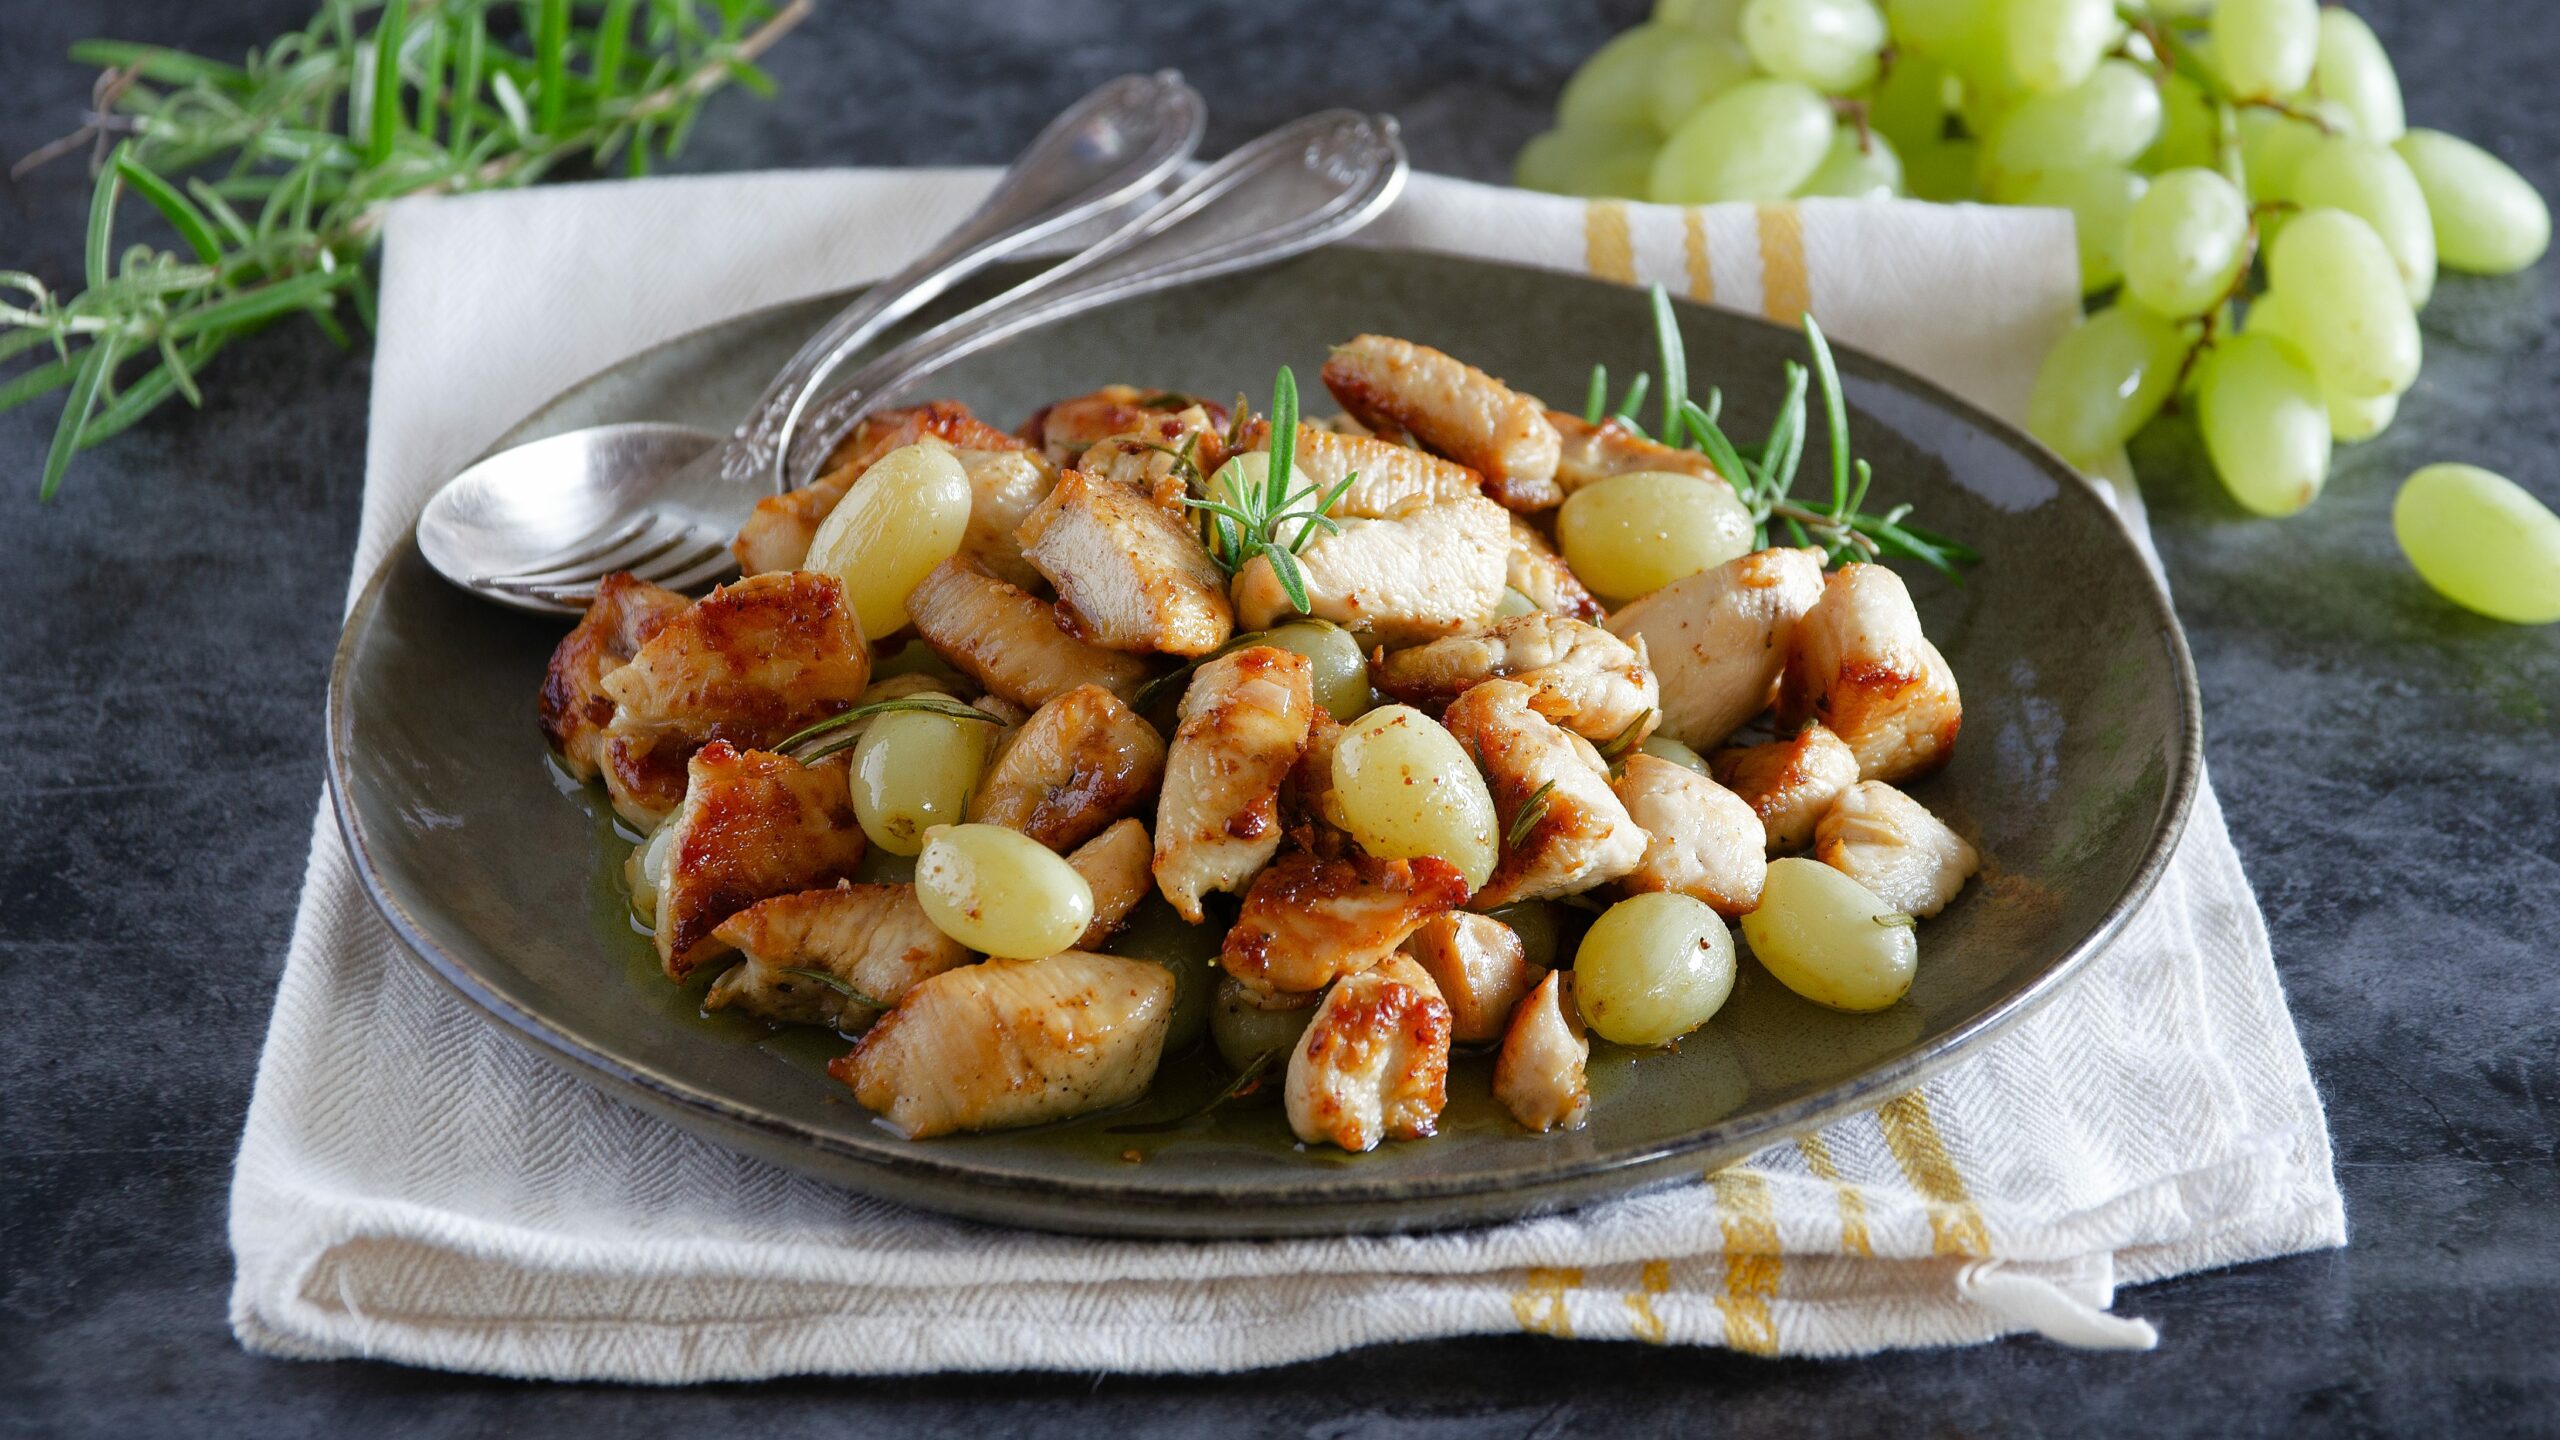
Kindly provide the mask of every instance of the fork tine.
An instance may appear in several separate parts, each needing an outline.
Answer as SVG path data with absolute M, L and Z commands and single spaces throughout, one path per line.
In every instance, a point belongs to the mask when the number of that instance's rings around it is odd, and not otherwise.
M 680 591 L 733 567 L 734 563 L 725 544 L 707 539 L 685 545 L 686 535 L 679 535 L 643 562 L 627 567 L 636 578 Z M 602 575 L 539 582 L 506 584 L 504 589 L 561 604 L 583 604 L 593 601 Z
M 728 546 L 715 544 L 707 549 L 693 565 L 656 577 L 654 582 L 672 590 L 687 591 L 736 567 Z
M 554 555 L 534 567 L 510 573 L 483 577 L 483 583 L 510 589 L 527 589 L 594 581 L 611 572 L 641 563 L 684 539 L 688 531 L 680 524 L 673 524 L 656 511 L 641 515 L 608 535 Z

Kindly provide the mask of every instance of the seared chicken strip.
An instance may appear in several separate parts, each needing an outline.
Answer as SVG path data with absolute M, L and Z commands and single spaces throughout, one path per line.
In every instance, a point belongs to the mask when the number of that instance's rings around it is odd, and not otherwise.
M 801 571 L 751 577 L 715 590 L 703 600 L 666 619 L 626 664 L 602 677 L 601 687 L 617 706 L 606 734 L 603 770 L 617 809 L 636 824 L 652 826 L 678 803 L 684 792 L 684 760 L 698 745 L 718 737 L 749 747 L 769 744 L 858 702 L 869 680 L 870 651 L 835 578 Z
M 1815 827 L 1815 857 L 1848 875 L 1892 908 L 1923 918 L 1937 915 L 1981 866 L 1978 851 L 1917 801 L 1885 782 L 1868 780 L 1850 787 L 1837 798 Z
M 1234 613 L 1226 593 L 1227 577 L 1202 545 L 1196 526 L 1174 518 L 1138 488 L 1068 470 L 1017 531 L 1023 557 L 1055 586 L 1061 626 L 1081 641 L 1115 650 L 1205 656 L 1227 642 L 1234 629 Z
M 1056 474 L 1035 453 L 1021 450 L 960 450 L 956 452 L 972 491 L 971 511 L 958 555 L 1010 583 L 1029 588 L 1041 582 L 1041 573 L 1024 554 L 1018 532 L 1047 497 L 1056 481 Z
M 1178 729 L 1170 748 L 1154 834 L 1153 874 L 1164 896 L 1189 923 L 1202 923 L 1201 897 L 1210 892 L 1240 889 L 1276 852 L 1282 832 L 1276 796 L 1307 744 L 1313 707 L 1310 664 L 1302 655 L 1261 645 L 1207 661 L 1197 670 L 1180 704 Z
M 1907 589 L 1899 576 L 1882 565 L 1849 564 L 1830 576 L 1821 596 L 1796 627 L 1778 705 L 1783 724 L 1817 719 L 1845 740 L 1858 757 L 1861 779 L 1896 781 L 1933 771 L 1949 759 L 1961 724 L 1961 701 L 1952 669 L 1923 634 Z
M 1225 938 L 1221 959 L 1226 971 L 1241 983 L 1264 994 L 1316 992 L 1340 977 L 1367 969 L 1394 953 L 1419 924 L 1466 901 L 1467 884 L 1457 867 L 1435 857 L 1386 861 L 1363 856 L 1326 860 L 1295 851 L 1264 868 L 1247 892 L 1239 919 Z
M 953 559 L 930 571 L 908 598 L 907 608 L 918 632 L 941 656 L 998 697 L 1035 708 L 1086 683 L 1097 684 L 1124 699 L 1145 682 L 1150 670 L 1143 658 L 1086 644 L 1060 629 L 1051 605 L 963 560 Z
M 1449 1011 L 1426 973 L 1410 959 L 1397 955 L 1341 981 L 1329 991 L 1289 1059 L 1284 1094 L 1292 1131 L 1306 1144 L 1329 1142 L 1354 1153 L 1369 1150 L 1384 1140 L 1430 1137 L 1446 1100 L 1446 1079 L 1451 1033 Z
M 1341 533 L 1319 536 L 1299 557 L 1313 614 L 1391 644 L 1458 633 L 1489 623 L 1501 599 L 1509 552 L 1508 519 L 1499 507 L 1479 497 L 1428 505 L 1394 520 L 1347 519 L 1340 522 Z M 1257 556 L 1236 574 L 1233 587 L 1239 623 L 1246 629 L 1264 629 L 1298 613 L 1266 557 Z
M 1492 876 L 1469 902 L 1478 909 L 1578 893 L 1628 873 L 1641 861 L 1649 840 L 1611 790 L 1606 769 L 1589 743 L 1543 718 L 1534 708 L 1535 691 L 1513 680 L 1489 680 L 1470 689 L 1448 707 L 1443 723 L 1478 760 L 1491 790 L 1504 843 Z
M 745 958 L 714 982 L 704 1000 L 706 1010 L 737 1009 L 777 1022 L 829 1025 L 846 1031 L 861 1027 L 923 980 L 972 960 L 971 952 L 934 926 L 909 884 L 847 884 L 764 899 L 728 918 L 713 932 L 718 940 L 739 950 Z M 794 970 L 834 977 L 832 985 Z
M 1322 369 L 1323 382 L 1349 413 L 1372 427 L 1392 426 L 1411 434 L 1425 448 L 1463 464 L 1483 477 L 1487 493 L 1508 508 L 1527 512 L 1550 508 L 1563 498 L 1555 479 L 1561 441 L 1536 400 L 1515 392 L 1495 378 L 1440 351 L 1392 337 L 1362 334 L 1335 350 Z
M 1485 679 L 1511 679 L 1531 689 L 1531 707 L 1550 720 L 1598 743 L 1617 742 L 1626 750 L 1641 742 L 1653 729 L 1661 704 L 1659 684 L 1647 663 L 1642 638 L 1631 644 L 1594 625 L 1542 613 L 1515 616 L 1480 634 L 1450 637 L 1390 654 L 1373 671 L 1377 688 L 1401 701 L 1434 713 Z
M 1552 542 L 1529 521 L 1515 515 L 1510 522 L 1511 547 L 1506 561 L 1506 584 L 1541 611 L 1570 618 L 1597 622 L 1604 618 L 1604 608 L 1572 571 Z
M 1566 495 L 1614 475 L 1647 471 L 1683 473 L 1706 479 L 1722 479 L 1704 453 L 1667 446 L 1640 434 L 1630 426 L 1612 419 L 1595 426 L 1576 415 L 1550 409 L 1543 413 L 1562 439 L 1555 479 Z
M 1076 949 L 1096 949 L 1116 933 L 1147 892 L 1151 884 L 1152 844 L 1143 823 L 1133 817 L 1113 824 L 1066 855 L 1068 863 L 1087 883 L 1093 898 L 1093 919 L 1077 941 Z
M 603 580 L 578 625 L 555 647 L 539 699 L 540 727 L 568 770 L 579 781 L 596 779 L 605 762 L 606 732 L 616 706 L 601 684 L 603 676 L 627 663 L 666 623 L 693 603 L 688 597 L 617 571 Z
M 1499 1040 L 1513 1011 L 1547 971 L 1527 961 L 1519 935 L 1496 918 L 1468 911 L 1454 911 L 1432 917 L 1416 930 L 1403 949 L 1430 976 L 1451 1014 L 1453 1040 L 1468 1045 Z
M 1169 968 L 1150 962 L 1070 950 L 1037 960 L 992 960 L 943 972 L 920 983 L 828 1070 L 909 1138 L 1030 1125 L 1128 1103 L 1143 1094 L 1155 1074 L 1171 1019 L 1176 980 Z
M 1154 423 L 1186 410 L 1199 410 L 1213 432 L 1225 425 L 1225 411 L 1214 403 L 1163 390 L 1111 383 L 1086 394 L 1057 400 L 1034 412 L 1017 433 L 1055 465 L 1065 466 L 1106 438 L 1148 430 Z
M 1142 492 L 1166 515 L 1187 528 L 1197 526 L 1197 513 L 1182 503 L 1194 485 L 1214 473 L 1227 457 L 1221 417 L 1201 405 L 1172 412 L 1149 412 L 1150 418 L 1138 428 L 1104 437 L 1082 451 L 1072 467 L 1088 475 L 1121 484 Z
M 702 962 L 728 948 L 714 933 L 723 922 L 756 902 L 848 880 L 864 854 L 865 840 L 853 810 L 842 762 L 804 766 L 784 756 L 736 747 L 717 739 L 692 755 L 681 809 L 674 816 L 656 895 L 655 944 L 668 977 L 682 982 Z
M 1642 638 L 1662 691 L 1662 732 L 1699 750 L 1714 746 L 1770 705 L 1801 619 L 1823 594 L 1822 556 L 1812 549 L 1770 549 L 1740 556 L 1727 564 L 1683 578 L 1636 600 L 1611 617 L 1606 628 L 1625 639 Z
M 818 480 L 803 488 L 760 500 L 732 546 L 743 575 L 796 569 L 802 564 L 818 528 L 868 467 L 891 450 L 932 439 L 965 451 L 1020 449 L 1022 443 L 977 419 L 962 402 L 941 399 L 918 406 L 877 412 L 863 421 L 837 445 Z
M 1510 1019 L 1495 1066 L 1494 1093 L 1519 1124 L 1535 1132 L 1580 1128 L 1587 1119 L 1591 1101 L 1585 1072 L 1590 1049 L 1578 1011 L 1570 996 L 1570 974 L 1551 971 Z
M 1642 860 L 1621 882 L 1629 893 L 1664 891 L 1688 895 L 1702 901 L 1730 920 L 1757 908 L 1766 875 L 1767 833 L 1758 813 L 1742 799 L 1709 778 L 1673 762 L 1640 752 L 1628 755 L 1613 789 L 1650 840 Z
M 1859 780 L 1857 757 L 1841 739 L 1819 724 L 1809 725 L 1793 737 L 1755 746 L 1723 750 L 1709 758 L 1713 779 L 1747 804 L 1761 819 L 1769 854 L 1800 850 L 1810 839 L 1818 822 L 1839 795 Z
M 968 807 L 968 819 L 1018 830 L 1064 854 L 1141 806 L 1163 779 L 1166 745 L 1155 729 L 1100 686 L 1080 686 L 1046 703 L 1003 743 Z
M 1431 504 L 1481 495 L 1482 478 L 1465 466 L 1409 447 L 1366 436 L 1341 434 L 1303 423 L 1298 428 L 1294 453 L 1292 489 L 1311 484 L 1320 494 L 1329 494 L 1348 477 L 1356 477 L 1326 513 L 1338 517 L 1391 519 Z M 1272 428 L 1268 420 L 1256 420 L 1242 440 L 1246 451 L 1268 452 Z

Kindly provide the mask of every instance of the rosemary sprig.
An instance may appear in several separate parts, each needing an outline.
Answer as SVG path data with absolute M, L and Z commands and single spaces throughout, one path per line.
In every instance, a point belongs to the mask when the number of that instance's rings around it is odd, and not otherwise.
M 1506 831 L 1504 849 L 1515 850 L 1525 843 L 1548 814 L 1556 781 L 1551 778 L 1540 785 L 1520 807 Z
M 1638 732 L 1659 719 L 1659 711 L 1650 710 L 1632 720 L 1608 741 L 1595 748 L 1614 778 L 1621 771 L 1625 757 L 1638 743 Z
M 891 1003 L 870 995 L 830 972 L 805 967 L 778 967 L 780 973 L 813 982 L 838 992 L 855 1003 L 868 1008 L 885 1011 L 895 1008 Z
M 1359 477 L 1352 471 L 1321 495 L 1314 484 L 1292 490 L 1295 440 L 1298 427 L 1298 398 L 1293 372 L 1283 365 L 1276 376 L 1265 478 L 1259 487 L 1245 486 L 1211 495 L 1184 497 L 1183 504 L 1204 513 L 1209 552 L 1225 572 L 1233 576 L 1258 557 L 1265 559 L 1294 609 L 1303 615 L 1312 609 L 1299 556 L 1318 533 L 1339 534 L 1340 526 L 1328 513 Z M 1296 534 L 1284 540 L 1281 531 L 1295 522 Z M 1245 408 L 1240 398 L 1238 431 Z
M 1255 1082 L 1270 1068 L 1281 1052 L 1274 1050 L 1259 1054 L 1215 1095 L 1204 1103 L 1168 1119 L 1107 1127 L 1106 1134 L 1150 1134 L 1167 1133 L 1184 1127 L 1251 1089 Z
M 815 0 L 608 0 L 586 19 L 565 0 L 326 0 L 310 24 L 233 64 L 128 42 L 91 41 L 72 47 L 73 59 L 104 68 L 88 125 L 23 160 L 14 174 L 90 145 L 95 172 L 81 291 L 63 296 L 28 272 L 0 271 L 0 363 L 21 356 L 26 366 L 0 382 L 0 411 L 56 391 L 68 392 L 41 477 L 41 494 L 53 496 L 72 460 L 176 397 L 201 405 L 200 374 L 230 343 L 297 315 L 346 344 L 345 314 L 370 328 L 374 301 L 363 263 L 392 201 L 527 184 L 576 159 L 600 166 L 619 158 L 634 175 L 680 146 L 707 96 L 731 81 L 771 93 L 754 60 L 811 12 Z M 126 199 L 139 200 L 178 243 L 116 245 Z
M 790 754 L 802 764 L 810 764 L 852 747 L 863 732 L 847 728 L 885 714 L 908 712 L 940 715 L 951 719 L 1003 724 L 999 718 L 947 695 L 915 694 L 859 705 L 817 722 L 789 736 L 773 747 L 775 753 Z

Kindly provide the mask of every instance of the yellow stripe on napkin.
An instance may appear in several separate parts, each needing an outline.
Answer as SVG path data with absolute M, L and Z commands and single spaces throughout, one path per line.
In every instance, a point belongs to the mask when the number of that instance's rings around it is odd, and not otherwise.
M 1653 1307 L 1653 1297 L 1668 1292 L 1671 1270 L 1667 1260 L 1656 1259 L 1644 1262 L 1641 1269 L 1640 1290 L 1626 1293 L 1622 1299 L 1630 1313 L 1630 1330 L 1635 1337 L 1648 1343 L 1664 1344 L 1667 1336 L 1667 1327 Z
M 1684 211 L 1684 261 L 1688 298 L 1703 303 L 1711 303 L 1717 298 L 1703 211 L 1694 207 Z
M 1535 1267 L 1529 1270 L 1521 1287 L 1514 1295 L 1511 1302 L 1515 1317 L 1524 1331 L 1562 1339 L 1575 1338 L 1567 1301 L 1568 1293 L 1583 1284 L 1583 1272 L 1578 1268 Z
M 1595 277 L 1623 284 L 1635 284 L 1637 279 L 1629 212 L 1624 202 L 1595 200 L 1585 207 L 1586 267 Z
M 1792 327 L 1800 327 L 1803 315 L 1812 308 L 1801 211 L 1794 204 L 1765 204 L 1757 207 L 1757 227 L 1762 268 L 1763 312 L 1770 319 Z
M 1779 1347 L 1771 1302 L 1778 1292 L 1783 1265 L 1772 1197 L 1764 1177 L 1739 1167 L 1716 1173 L 1709 1180 L 1722 1213 L 1726 1276 L 1725 1293 L 1718 1302 L 1725 1318 L 1725 1339 L 1731 1348 L 1757 1354 L 1775 1354 Z
M 1807 1134 L 1797 1138 L 1797 1146 L 1816 1177 L 1832 1185 L 1836 1194 L 1844 1250 L 1852 1254 L 1872 1256 L 1873 1250 L 1867 1223 L 1864 1197 L 1855 1185 L 1843 1179 L 1824 1141 L 1819 1134 Z
M 1933 1254 L 1948 1257 L 1987 1258 L 1991 1251 L 1985 1223 L 1952 1156 L 1936 1128 L 1925 1096 L 1917 1089 L 1887 1103 L 1875 1112 L 1887 1143 L 1908 1180 L 1926 1201 L 1933 1237 Z

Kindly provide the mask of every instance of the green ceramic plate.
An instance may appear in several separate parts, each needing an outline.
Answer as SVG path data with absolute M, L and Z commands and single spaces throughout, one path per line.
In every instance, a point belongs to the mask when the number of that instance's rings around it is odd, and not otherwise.
M 1855 447 L 1875 463 L 1880 497 L 1917 502 L 1929 525 L 1972 542 L 1986 558 L 1964 587 L 1910 573 L 1928 632 L 1955 666 L 1967 705 L 1957 759 L 1916 793 L 1979 843 L 1995 873 L 1924 928 L 1921 973 L 1906 1000 L 1874 1017 L 1833 1015 L 1790 995 L 1748 960 L 1728 1008 L 1673 1053 L 1594 1047 L 1592 1123 L 1569 1136 L 1523 1135 L 1489 1099 L 1489 1062 L 1461 1057 L 1440 1137 L 1356 1156 L 1296 1146 L 1276 1106 L 1239 1103 L 1162 1134 L 1118 1128 L 1181 1115 L 1215 1091 L 1216 1068 L 1198 1057 L 1169 1060 L 1152 1096 L 1130 1110 L 1035 1130 L 909 1143 L 888 1132 L 820 1071 L 841 1040 L 698 1014 L 698 989 L 669 986 L 627 918 L 602 794 L 562 783 L 534 728 L 534 694 L 560 627 L 475 600 L 441 583 L 411 545 L 398 546 L 353 609 L 332 678 L 329 745 L 338 812 L 373 899 L 420 959 L 491 1020 L 608 1092 L 737 1147 L 878 1195 L 992 1221 L 1106 1234 L 1259 1236 L 1430 1228 L 1509 1218 L 1685 1178 L 1913 1085 L 2055 992 L 2150 889 L 2182 827 L 2200 761 L 2196 681 L 2170 606 L 2119 520 L 2083 480 L 2025 438 L 1922 380 L 1844 352 Z M 1587 279 L 1445 258 L 1333 251 L 1254 275 L 1134 303 L 1019 340 L 956 368 L 934 387 L 1009 422 L 1044 400 L 1107 380 L 1263 395 L 1279 362 L 1311 375 L 1333 341 L 1376 330 L 1439 345 L 1539 394 L 1579 397 L 1594 360 L 1625 376 L 1653 362 L 1643 296 Z M 834 303 L 750 315 L 648 352 L 559 396 L 508 442 L 587 424 L 647 418 L 723 426 Z M 1756 427 L 1776 401 L 1781 362 L 1803 353 L 1798 334 L 1722 311 L 1683 309 L 1693 382 L 1722 384 L 1730 417 Z

